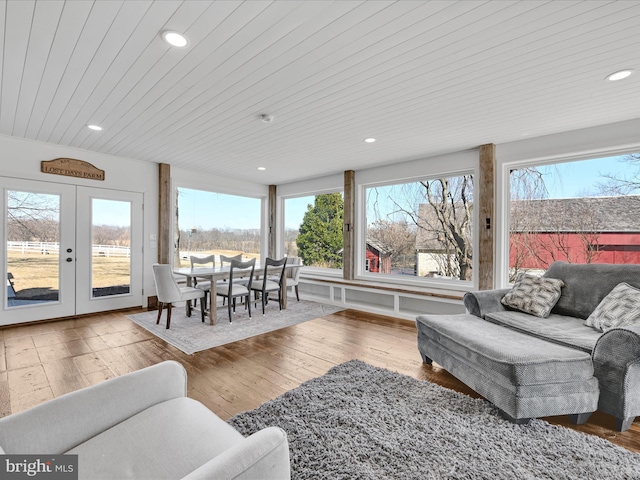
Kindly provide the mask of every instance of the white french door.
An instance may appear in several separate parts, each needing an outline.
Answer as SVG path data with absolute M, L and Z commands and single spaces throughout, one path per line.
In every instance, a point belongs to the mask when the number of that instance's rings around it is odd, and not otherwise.
M 4 268 L 6 284 L 2 301 L 1 325 L 83 314 L 142 305 L 142 195 L 138 193 L 0 177 L 0 185 L 3 193 L 1 203 L 3 215 L 0 261 Z

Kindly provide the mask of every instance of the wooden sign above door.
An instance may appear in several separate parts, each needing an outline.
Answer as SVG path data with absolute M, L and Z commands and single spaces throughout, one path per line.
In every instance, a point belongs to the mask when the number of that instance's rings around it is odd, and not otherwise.
M 41 161 L 41 172 L 44 173 L 54 174 L 79 178 L 105 181 L 105 171 L 97 168 L 90 163 L 80 160 L 68 158 L 59 158 L 49 161 Z

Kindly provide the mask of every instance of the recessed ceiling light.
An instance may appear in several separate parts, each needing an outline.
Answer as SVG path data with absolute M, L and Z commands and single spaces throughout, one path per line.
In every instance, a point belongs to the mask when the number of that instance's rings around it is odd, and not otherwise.
M 606 77 L 607 80 L 612 81 L 616 81 L 621 80 L 627 78 L 632 75 L 635 71 L 632 69 L 627 69 L 619 71 L 618 71 L 611 74 Z
M 263 171 L 267 170 L 266 169 L 265 167 L 258 167 L 258 170 Z
M 170 45 L 175 47 L 182 48 L 188 46 L 189 42 L 187 38 L 183 35 L 177 32 L 173 31 L 163 31 L 162 34 L 162 39 Z
M 95 131 L 101 131 L 104 129 L 100 126 L 91 124 L 86 126 L 88 127 L 88 128 Z
M 366 138 L 363 140 L 367 143 L 372 143 L 376 141 L 376 139 L 371 137 L 370 138 Z

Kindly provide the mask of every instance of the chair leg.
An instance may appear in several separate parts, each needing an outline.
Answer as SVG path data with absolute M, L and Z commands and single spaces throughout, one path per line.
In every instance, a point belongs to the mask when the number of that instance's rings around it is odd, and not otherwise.
M 251 304 L 250 299 L 248 296 L 247 299 L 246 305 L 248 308 L 249 319 L 251 319 Z
M 232 322 L 232 302 L 230 298 L 227 303 L 229 319 L 230 323 Z
M 278 292 L 278 299 L 279 309 L 282 310 L 282 289 L 279 289 Z
M 262 313 L 264 317 L 265 314 L 265 303 L 267 295 L 266 291 L 265 293 L 264 291 L 263 294 L 261 295 Z
M 299 301 L 299 294 L 298 285 L 295 285 L 294 288 L 295 288 L 295 292 L 297 301 Z
M 162 302 L 158 302 L 158 313 L 157 320 L 156 324 L 159 324 L 160 321 L 163 308 L 163 304 Z
M 191 317 L 192 307 L 191 302 L 189 299 L 187 302 L 187 317 Z
M 207 308 L 207 292 L 204 292 L 204 297 L 200 297 L 200 307 L 202 320 L 204 323 L 204 314 Z
M 166 329 L 168 329 L 170 328 L 170 324 L 172 311 L 172 304 L 170 303 L 167 304 L 168 312 L 166 325 Z

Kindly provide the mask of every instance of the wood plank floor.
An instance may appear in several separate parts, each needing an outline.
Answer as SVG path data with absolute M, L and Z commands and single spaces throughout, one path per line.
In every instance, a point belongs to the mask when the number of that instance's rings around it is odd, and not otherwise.
M 140 311 L 132 310 L 125 312 L 112 312 L 61 320 L 0 329 L 0 417 L 20 411 L 65 393 L 169 359 L 182 363 L 188 371 L 188 395 L 202 402 L 222 418 L 227 419 L 237 413 L 252 409 L 309 379 L 322 375 L 333 366 L 352 359 L 357 359 L 423 380 L 428 380 L 449 388 L 478 397 L 475 393 L 438 366 L 423 365 L 417 349 L 415 324 L 408 321 L 350 310 L 337 313 L 256 337 L 190 355 L 185 354 L 128 320 L 126 314 Z M 597 411 L 586 425 L 575 426 L 564 417 L 546 418 L 550 422 L 599 436 L 630 450 L 640 452 L 640 421 L 636 421 L 626 433 L 612 431 L 615 419 Z

